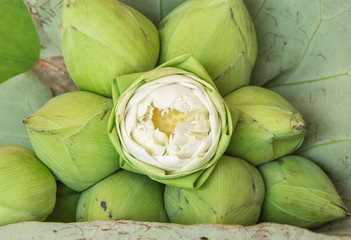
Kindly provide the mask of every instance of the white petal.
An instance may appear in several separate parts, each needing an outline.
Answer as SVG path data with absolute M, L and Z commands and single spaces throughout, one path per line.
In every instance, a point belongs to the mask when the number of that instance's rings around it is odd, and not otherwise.
M 187 171 L 199 168 L 208 162 L 215 153 L 220 135 L 221 123 L 216 107 L 208 95 L 204 86 L 198 82 L 190 78 L 177 75 L 162 78 L 145 84 L 134 92 L 127 94 L 121 101 L 116 111 L 117 130 L 121 138 L 122 145 L 126 151 L 141 161 L 165 170 L 169 172 L 178 172 Z M 164 133 L 155 128 L 151 120 L 154 108 L 165 111 L 171 111 L 175 109 L 186 114 L 188 119 L 174 128 L 175 132 L 169 137 Z

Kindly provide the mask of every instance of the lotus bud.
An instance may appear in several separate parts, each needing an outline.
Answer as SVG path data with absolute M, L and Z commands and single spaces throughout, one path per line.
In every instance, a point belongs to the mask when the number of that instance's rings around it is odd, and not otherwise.
M 325 173 L 315 164 L 311 161 L 303 157 L 290 155 L 273 162 L 267 163 L 259 167 L 265 183 L 266 189 L 266 194 L 264 203 L 262 208 L 262 212 L 260 220 L 264 222 L 273 222 L 292 225 L 305 228 L 315 228 L 329 221 L 344 217 L 350 215 L 346 207 L 332 183 Z
M 169 222 L 163 206 L 163 185 L 153 181 L 148 177 L 123 170 L 120 170 L 83 192 L 80 197 L 77 208 L 77 221 L 115 220 L 129 220 L 142 221 L 165 222 Z
M 189 0 L 180 5 L 168 14 L 160 23 L 160 33 L 161 43 L 160 62 L 162 63 L 181 55 L 186 54 L 192 54 L 204 67 L 214 81 L 221 95 L 223 96 L 242 86 L 249 84 L 250 75 L 256 59 L 257 53 L 257 41 L 254 26 L 247 10 L 242 0 Z
M 240 157 L 248 161 L 255 166 L 268 162 L 291 153 L 297 149 L 302 143 L 306 134 L 306 125 L 301 115 L 289 102 L 279 95 L 270 90 L 260 87 L 253 86 L 249 86 L 238 89 L 224 98 L 231 112 L 240 110 L 240 116 L 234 131 L 228 148 L 226 154 Z
M 259 217 L 264 197 L 264 185 L 263 180 L 258 170 L 250 164 L 241 159 L 224 155 L 218 162 L 215 168 L 210 176 L 203 186 L 198 189 L 186 189 L 168 186 L 165 189 L 165 206 L 168 217 L 172 223 L 187 224 L 229 224 L 252 225 L 256 223 Z
M 132 8 L 115 0 L 65 0 L 64 3 L 61 29 L 62 49 L 66 65 L 71 77 L 79 89 L 93 92 L 106 96 L 111 96 L 111 88 L 113 79 L 119 75 L 150 70 L 154 68 L 158 60 L 159 50 L 159 42 L 158 31 L 151 21 Z
M 232 119 L 223 99 L 219 94 L 213 82 L 206 72 L 196 59 L 189 55 L 184 55 L 160 66 L 156 69 L 143 74 L 128 76 L 116 80 L 114 95 L 122 94 L 115 101 L 115 106 L 109 122 L 109 132 L 111 140 L 121 157 L 120 164 L 122 168 L 149 176 L 156 181 L 175 186 L 197 188 L 206 180 L 219 158 L 224 152 L 228 145 L 232 130 Z M 133 83 L 125 89 L 126 79 Z
M 31 143 L 38 157 L 55 175 L 59 180 L 72 189 L 76 191 L 81 191 L 89 187 L 114 172 L 119 168 L 118 159 L 118 155 L 110 141 L 107 132 L 107 125 L 112 106 L 112 100 L 89 92 L 80 91 L 67 93 L 56 97 L 48 102 L 40 109 L 28 118 L 24 120 L 25 125 L 29 134 Z
M 9 145 L 0 147 L 0 226 L 26 221 L 44 221 L 54 208 L 56 196 L 56 184 L 55 179 L 51 172 L 37 159 L 33 151 L 25 147 L 13 145 Z
M 56 201 L 55 206 L 53 210 L 46 220 L 46 222 L 75 222 L 76 220 L 76 212 L 78 200 L 80 196 L 80 193 L 73 190 L 69 188 L 59 181 L 57 184 L 57 188 Z

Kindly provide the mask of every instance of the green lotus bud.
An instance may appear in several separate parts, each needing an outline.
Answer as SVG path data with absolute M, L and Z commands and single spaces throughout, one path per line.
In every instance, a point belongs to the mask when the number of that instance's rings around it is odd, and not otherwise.
M 344 217 L 350 215 L 334 186 L 327 176 L 318 166 L 308 159 L 298 156 L 291 155 L 279 159 L 279 160 L 267 163 L 259 167 L 265 183 L 266 189 L 266 194 L 264 203 L 262 208 L 262 212 L 260 220 L 266 222 L 274 222 L 293 225 L 306 228 L 313 228 L 321 225 L 329 221 Z
M 224 98 L 231 112 L 240 110 L 240 116 L 234 131 L 228 148 L 226 154 L 243 158 L 256 166 L 273 160 L 291 153 L 297 149 L 302 143 L 306 134 L 305 123 L 300 113 L 285 99 L 272 91 L 261 87 L 252 86 L 248 86 L 239 89 L 228 95 Z
M 13 145 L 0 147 L 0 227 L 8 224 L 26 221 L 44 221 L 54 208 L 56 196 L 56 184 L 55 179 L 51 172 L 37 159 L 33 151 L 25 147 Z
M 59 181 L 57 184 L 57 190 L 55 207 L 54 208 L 50 215 L 47 217 L 46 222 L 75 222 L 76 220 L 76 213 L 77 205 L 80 194 L 80 193 L 77 192 L 69 188 Z
M 156 181 L 175 186 L 193 188 L 201 186 L 213 169 L 218 159 L 224 152 L 228 145 L 232 130 L 232 119 L 223 99 L 217 91 L 212 80 L 196 59 L 189 55 L 184 55 L 168 62 L 149 72 L 142 74 L 137 74 L 117 78 L 114 88 L 114 96 L 121 94 L 120 98 L 115 97 L 115 107 L 109 122 L 109 133 L 112 141 L 121 157 L 120 164 L 124 169 L 147 175 Z
M 150 70 L 154 68 L 158 60 L 159 50 L 159 42 L 158 31 L 151 21 L 132 8 L 115 0 L 97 0 L 93 1 L 79 0 L 65 0 L 64 4 L 61 29 L 62 49 L 66 65 L 71 77 L 79 89 L 94 92 L 106 96 L 111 96 L 111 87 L 113 79 L 119 75 Z
M 257 169 L 245 161 L 238 158 L 227 156 L 222 156 L 209 178 L 201 188 L 197 189 L 185 189 L 168 186 L 165 189 L 165 206 L 167 214 L 171 222 L 182 224 L 198 224 L 202 223 L 221 224 L 230 224 L 251 225 L 256 223 L 259 217 L 264 197 L 264 185 L 262 177 Z
M 199 60 L 214 81 L 220 93 L 223 96 L 242 86 L 249 84 L 250 75 L 256 59 L 257 53 L 257 41 L 254 27 L 249 14 L 242 0 L 189 0 L 179 6 L 175 9 L 163 19 L 160 25 L 161 50 L 160 57 L 160 63 L 164 62 L 178 56 L 189 53 Z
M 123 170 L 120 170 L 96 184 L 82 193 L 77 206 L 77 221 L 113 220 L 128 220 L 143 221 L 166 222 L 168 221 L 163 205 L 163 185 L 153 181 L 148 177 Z
M 84 190 L 115 171 L 119 168 L 118 159 L 118 155 L 110 141 L 106 131 L 108 120 L 112 106 L 112 100 L 89 92 L 80 91 L 63 94 L 52 99 L 34 114 L 24 120 L 25 125 L 28 131 L 32 145 L 38 157 L 55 175 L 59 180 L 72 189 L 78 191 Z

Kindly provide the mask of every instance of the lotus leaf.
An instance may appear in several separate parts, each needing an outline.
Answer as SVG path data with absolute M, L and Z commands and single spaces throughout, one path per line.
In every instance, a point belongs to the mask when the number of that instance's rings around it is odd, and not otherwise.
M 49 0 L 51 1 L 43 0 L 23 0 L 29 9 L 32 14 L 33 21 L 35 25 L 38 35 L 41 47 L 40 54 L 40 59 L 46 59 L 51 57 L 62 56 L 61 42 L 60 33 L 60 26 L 62 14 L 62 10 L 63 0 Z
M 29 13 L 25 5 L 22 0 L 2 0 L 1 2 L 0 15 L 1 16 L 0 33 L 0 83 L 8 79 L 31 69 L 35 64 L 39 56 L 39 52 L 40 48 L 37 34 Z
M 264 239 L 277 240 L 342 240 L 351 239 L 348 237 L 340 237 L 317 234 L 307 230 L 287 225 L 283 225 L 271 223 L 267 223 L 246 227 L 235 225 L 211 225 L 207 224 L 186 226 L 184 225 L 164 223 L 152 223 L 129 221 L 94 221 L 92 222 L 68 223 L 51 223 L 29 222 L 9 225 L 4 227 L 0 227 L 0 237 L 4 240 L 27 240 L 29 235 L 36 239 L 57 239 L 64 240 L 94 238 L 95 239 L 129 239 L 130 235 L 135 239 L 214 239 L 249 240 L 260 240 Z
M 263 1 L 245 0 L 256 27 L 258 40 L 258 57 L 251 79 L 252 84 L 264 86 L 278 93 L 292 103 L 303 116 L 307 124 L 307 133 L 305 141 L 297 153 L 302 155 L 314 161 L 324 169 L 335 184 L 345 203 L 351 207 L 351 126 L 349 122 L 351 118 L 350 106 L 351 102 L 351 44 L 348 44 L 351 36 L 351 0 L 337 0 L 285 1 L 267 0 Z
M 164 17 L 174 8 L 186 0 L 142 0 L 144 1 L 136 0 L 119 0 L 122 2 L 134 8 L 143 14 L 147 17 L 157 26 L 162 19 Z
M 29 140 L 29 136 L 25 128 L 22 123 L 22 120 L 31 115 L 46 103 L 52 96 L 51 90 L 37 79 L 37 78 L 31 71 L 17 76 L 1 84 L 0 85 L 0 123 L 2 127 L 0 129 L 0 145 L 10 145 L 12 144 L 26 146 L 24 147 L 32 148 Z

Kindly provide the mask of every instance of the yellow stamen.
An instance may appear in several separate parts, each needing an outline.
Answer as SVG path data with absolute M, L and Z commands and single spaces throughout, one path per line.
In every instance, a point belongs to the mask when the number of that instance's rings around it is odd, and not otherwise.
M 173 110 L 169 112 L 164 112 L 162 116 L 162 110 L 155 108 L 153 111 L 153 115 L 152 120 L 154 124 L 155 129 L 159 129 L 160 131 L 165 133 L 168 137 L 173 133 L 176 126 L 187 119 L 186 114 L 177 110 Z

